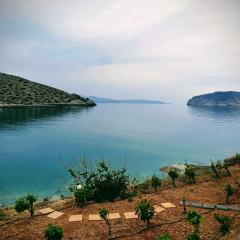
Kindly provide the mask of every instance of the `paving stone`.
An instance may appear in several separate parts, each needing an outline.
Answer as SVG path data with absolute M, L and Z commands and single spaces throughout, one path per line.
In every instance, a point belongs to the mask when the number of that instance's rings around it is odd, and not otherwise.
M 55 211 L 56 210 L 54 210 L 50 208 L 44 208 L 37 211 L 41 212 L 39 213 L 46 214 L 51 213 Z
M 156 213 L 159 213 L 165 210 L 166 209 L 157 205 L 154 205 L 154 209 Z
M 209 204 L 203 204 L 203 208 L 208 209 L 215 209 L 215 205 Z
M 137 219 L 138 217 L 139 216 L 134 213 L 136 212 L 125 212 L 124 215 L 126 219 Z
M 56 219 L 64 214 L 64 213 L 56 211 L 53 212 L 48 215 L 46 216 L 50 218 Z
M 71 215 L 69 218 L 69 222 L 75 222 L 82 221 L 82 219 L 83 215 Z
M 186 201 L 185 202 L 185 206 L 190 206 L 190 202 Z M 182 200 L 178 203 L 181 205 L 183 205 L 183 201 Z
M 216 208 L 220 210 L 229 210 L 228 207 L 229 206 L 223 205 L 216 205 Z
M 230 210 L 236 211 L 240 211 L 240 207 L 232 205 L 229 205 L 228 208 Z
M 173 208 L 177 207 L 173 204 L 169 202 L 165 202 L 167 203 L 161 203 L 161 205 L 165 208 Z
M 109 217 L 110 221 L 112 219 L 120 219 L 121 217 L 119 213 L 109 213 L 108 219 Z
M 203 207 L 203 204 L 194 202 L 192 202 L 191 205 L 192 207 L 201 208 Z
M 99 214 L 90 214 L 89 216 L 89 220 L 92 221 L 96 221 L 103 220 L 100 216 Z

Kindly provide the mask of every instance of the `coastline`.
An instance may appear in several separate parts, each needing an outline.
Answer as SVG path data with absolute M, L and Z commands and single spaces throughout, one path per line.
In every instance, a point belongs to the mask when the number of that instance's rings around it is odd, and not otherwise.
M 55 103 L 53 104 L 33 104 L 29 105 L 23 104 L 0 104 L 0 108 L 22 108 L 39 107 L 50 107 L 67 106 L 78 106 L 89 107 L 98 106 L 94 103 L 93 103 L 85 104 L 87 103 L 82 104 L 78 103 Z

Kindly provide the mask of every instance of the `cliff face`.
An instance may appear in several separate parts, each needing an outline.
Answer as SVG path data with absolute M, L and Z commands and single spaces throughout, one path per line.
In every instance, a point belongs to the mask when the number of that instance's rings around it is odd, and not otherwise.
M 235 92 L 231 91 L 229 92 L 218 92 L 196 96 L 192 98 L 188 101 L 187 105 L 196 106 L 235 106 L 240 107 L 240 92 Z
M 23 78 L 3 73 L 0 73 L 0 106 L 2 107 L 7 106 L 5 107 L 18 106 L 38 106 L 61 105 L 73 105 L 88 106 L 92 106 L 96 105 L 94 102 L 87 98 L 84 98 L 76 94 L 70 94 L 64 91 L 28 80 Z

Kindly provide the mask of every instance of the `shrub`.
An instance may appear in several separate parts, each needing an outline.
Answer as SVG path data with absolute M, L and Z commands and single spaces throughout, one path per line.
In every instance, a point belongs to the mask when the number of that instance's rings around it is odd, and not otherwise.
M 194 233 L 192 234 L 191 234 L 187 236 L 187 240 L 200 240 L 200 237 L 198 233 Z
M 34 214 L 34 210 L 33 203 L 37 201 L 37 197 L 33 195 L 29 194 L 28 195 L 21 197 L 19 197 L 16 201 L 15 206 L 15 210 L 19 213 L 24 211 L 27 210 L 30 212 L 31 218 Z
M 87 204 L 87 203 L 91 198 L 91 193 L 88 188 L 84 187 L 86 188 L 78 189 L 77 188 L 74 192 L 74 195 L 76 203 L 78 207 L 82 207 Z
M 45 239 L 48 240 L 61 240 L 63 236 L 63 231 L 61 227 L 59 226 L 55 226 L 51 224 L 50 223 L 45 231 Z
M 194 226 L 194 233 L 198 233 L 199 231 L 199 226 L 203 219 L 202 215 L 195 211 L 189 211 L 187 214 L 186 218 L 189 223 Z
M 154 208 L 150 203 L 151 202 L 148 202 L 145 198 L 144 200 L 142 199 L 135 208 L 136 212 L 136 213 L 138 216 L 142 221 L 147 223 L 147 226 L 149 226 L 150 221 L 153 217 L 155 213 Z
M 70 167 L 68 171 L 73 179 L 73 185 L 69 189 L 79 200 L 80 206 L 83 202 L 85 204 L 86 201 L 92 200 L 100 202 L 107 201 L 112 201 L 118 197 L 125 196 L 128 189 L 129 183 L 129 176 L 126 175 L 126 169 L 123 167 L 119 169 L 110 168 L 104 160 L 100 161 L 95 164 L 85 159 L 81 159 L 78 166 L 74 166 Z M 80 184 L 82 185 L 82 189 L 78 193 L 78 189 L 75 187 Z
M 233 187 L 229 184 L 228 184 L 225 189 L 226 193 L 226 203 L 229 203 L 229 199 L 232 195 L 233 197 L 234 191 Z
M 231 176 L 231 174 L 229 170 L 228 165 L 229 164 L 225 163 L 223 165 L 224 170 L 225 169 L 228 176 Z
M 111 226 L 110 222 L 108 218 L 109 213 L 108 212 L 105 208 L 101 208 L 100 210 L 99 208 L 99 214 L 101 218 L 105 221 L 108 227 L 108 233 L 110 237 L 111 235 Z
M 161 179 L 155 175 L 153 175 L 151 179 L 151 185 L 154 189 L 156 193 L 158 187 L 161 187 Z
M 159 236 L 154 239 L 157 240 L 170 240 L 173 239 L 169 236 L 171 235 L 166 234 Z
M 211 168 L 214 174 L 215 179 L 216 178 L 220 178 L 220 175 L 214 163 L 211 161 Z
M 185 171 L 185 175 L 188 180 L 192 183 L 196 183 L 195 176 L 196 178 L 196 173 L 193 167 L 189 165 L 187 165 Z
M 175 180 L 176 179 L 177 179 L 179 175 L 178 174 L 176 170 L 175 169 L 171 169 L 173 170 L 170 170 L 168 174 L 169 176 L 172 180 L 173 186 L 176 187 Z
M 218 214 L 214 214 L 214 218 L 220 223 L 220 227 L 219 230 L 222 235 L 225 235 L 230 232 L 231 222 L 232 224 L 232 218 L 231 218 L 227 216 L 219 216 Z
M 240 163 L 240 153 L 236 153 L 236 157 L 235 155 L 236 161 L 238 163 Z

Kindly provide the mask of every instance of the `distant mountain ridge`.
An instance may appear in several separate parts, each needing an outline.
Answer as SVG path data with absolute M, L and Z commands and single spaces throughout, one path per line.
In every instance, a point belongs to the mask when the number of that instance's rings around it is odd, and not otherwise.
M 192 98 L 188 101 L 187 105 L 194 106 L 235 106 L 240 107 L 240 92 L 229 91 L 227 92 L 216 92 L 202 95 L 196 96 Z
M 64 91 L 42 84 L 31 81 L 17 76 L 11 75 L 4 73 L 0 73 L 0 107 L 6 107 L 29 106 L 41 106 L 64 105 L 71 105 L 88 106 L 92 106 L 97 105 L 93 101 L 87 98 L 82 97 L 76 94 L 70 94 Z
M 165 102 L 157 100 L 152 100 L 136 99 L 127 99 L 123 100 L 117 99 L 111 99 L 99 97 L 94 96 L 90 96 L 88 97 L 94 101 L 94 102 L 99 103 L 120 103 L 137 104 L 166 104 Z

